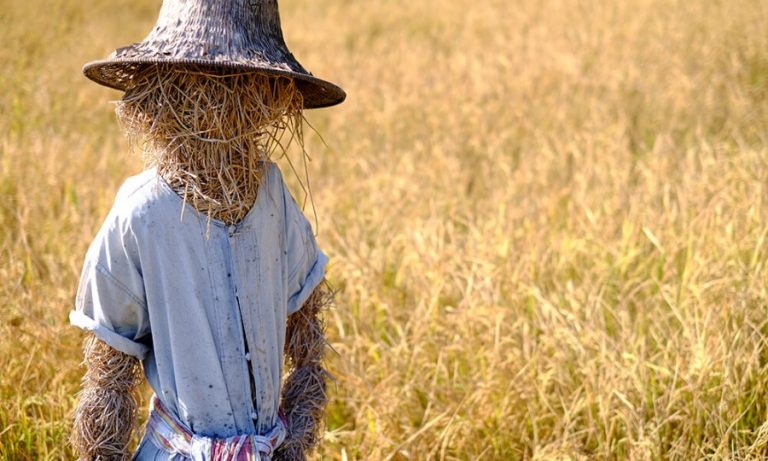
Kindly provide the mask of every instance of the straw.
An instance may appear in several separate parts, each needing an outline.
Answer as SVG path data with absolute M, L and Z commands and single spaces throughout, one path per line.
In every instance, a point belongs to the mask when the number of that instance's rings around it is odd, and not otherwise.
M 333 377 L 325 369 L 322 363 L 326 344 L 323 311 L 332 304 L 334 293 L 327 282 L 323 281 L 312 293 L 301 309 L 288 318 L 286 333 L 285 355 L 288 361 L 287 366 L 289 373 L 283 384 L 282 397 L 282 407 L 288 423 L 288 436 L 275 454 L 274 460 L 294 460 L 305 459 L 305 455 L 313 450 L 320 441 L 328 398 L 326 390 L 326 379 Z
M 84 342 L 84 360 L 88 368 L 83 380 L 83 388 L 79 395 L 79 403 L 75 413 L 73 431 L 70 438 L 70 442 L 81 460 L 126 460 L 130 458 L 128 447 L 133 431 L 136 425 L 137 405 L 135 391 L 141 379 L 141 370 L 137 359 L 114 349 L 91 334 Z
M 289 143 L 281 142 L 287 133 L 289 141 L 296 139 L 302 144 L 302 97 L 293 80 L 285 77 L 273 77 L 251 72 L 228 73 L 224 70 L 198 69 L 159 65 L 148 67 L 137 76 L 137 84 L 127 91 L 116 107 L 116 112 L 133 145 L 140 145 L 149 166 L 157 167 L 158 172 L 176 192 L 203 214 L 229 224 L 240 222 L 255 202 L 265 163 L 276 155 L 284 155 Z

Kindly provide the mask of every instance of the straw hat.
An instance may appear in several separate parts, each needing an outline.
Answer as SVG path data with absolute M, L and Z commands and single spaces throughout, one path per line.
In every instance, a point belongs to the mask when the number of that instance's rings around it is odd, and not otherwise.
M 298 62 L 287 48 L 281 30 L 277 0 L 163 0 L 158 20 L 151 32 L 142 42 L 117 49 L 104 60 L 88 62 L 82 70 L 88 78 L 100 84 L 124 91 L 132 87 L 135 76 L 143 66 L 155 64 L 169 64 L 183 66 L 197 66 L 214 69 L 226 69 L 262 72 L 271 75 L 293 77 L 303 97 L 305 109 L 331 106 L 342 102 L 347 95 L 339 86 L 315 77 Z

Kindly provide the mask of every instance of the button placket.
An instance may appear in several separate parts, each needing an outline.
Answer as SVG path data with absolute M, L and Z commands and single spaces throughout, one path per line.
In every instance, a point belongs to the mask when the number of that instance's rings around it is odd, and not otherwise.
M 226 227 L 227 234 L 226 243 L 228 247 L 229 259 L 231 265 L 228 269 L 229 282 L 230 290 L 235 302 L 237 320 L 240 326 L 240 331 L 244 353 L 242 363 L 244 375 L 246 398 L 246 405 L 250 407 L 247 414 L 250 419 L 250 428 L 245 429 L 250 431 L 255 429 L 253 414 L 257 414 L 254 405 L 254 393 L 253 382 L 250 359 L 250 352 L 248 352 L 248 342 L 245 324 L 245 319 L 240 300 L 237 279 L 238 267 L 237 260 L 238 226 L 234 224 Z

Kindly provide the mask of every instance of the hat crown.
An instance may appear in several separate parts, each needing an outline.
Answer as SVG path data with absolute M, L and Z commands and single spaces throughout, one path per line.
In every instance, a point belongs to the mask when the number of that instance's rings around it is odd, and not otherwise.
M 171 58 L 188 58 L 232 61 L 258 59 L 289 71 L 308 72 L 294 60 L 285 43 L 281 28 L 277 0 L 164 0 L 155 26 L 143 42 L 116 51 L 115 57 L 128 57 L 125 53 L 146 55 L 150 53 Z

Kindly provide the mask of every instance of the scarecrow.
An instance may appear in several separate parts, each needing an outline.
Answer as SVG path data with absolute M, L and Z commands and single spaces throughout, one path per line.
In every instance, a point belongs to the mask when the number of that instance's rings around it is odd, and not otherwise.
M 326 404 L 326 373 L 322 362 L 325 343 L 322 313 L 333 297 L 324 277 L 327 258 L 318 247 L 310 225 L 287 188 L 281 172 L 270 159 L 282 154 L 290 142 L 302 142 L 302 110 L 336 105 L 346 98 L 341 88 L 313 76 L 300 65 L 286 47 L 281 30 L 276 0 L 164 0 L 157 23 L 144 41 L 115 51 L 108 59 L 85 64 L 84 74 L 96 82 L 125 92 L 115 111 L 132 142 L 139 142 L 151 168 L 127 180 L 120 189 L 111 210 L 86 255 L 71 324 L 90 332 L 83 349 L 87 368 L 74 421 L 72 443 L 81 460 L 123 460 L 131 457 L 128 448 L 138 413 L 135 392 L 143 373 L 154 392 L 147 424 L 133 460 L 303 460 L 318 442 Z

